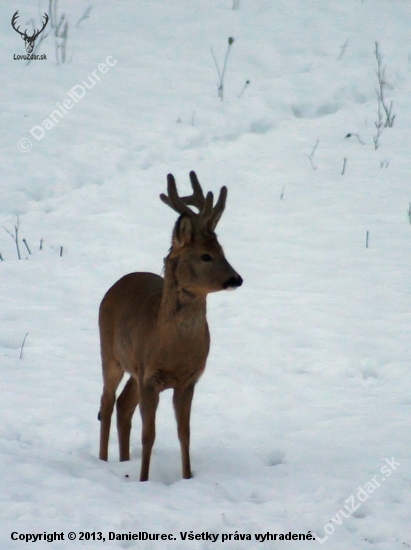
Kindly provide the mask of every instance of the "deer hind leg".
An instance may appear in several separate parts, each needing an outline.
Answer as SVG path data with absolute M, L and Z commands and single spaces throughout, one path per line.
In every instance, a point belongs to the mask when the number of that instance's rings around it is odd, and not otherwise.
M 112 359 L 107 362 L 103 362 L 103 373 L 104 385 L 98 417 L 101 423 L 100 428 L 100 446 L 99 459 L 107 461 L 108 459 L 108 447 L 110 431 L 111 418 L 116 398 L 116 390 L 124 374 L 124 372 L 119 363 L 116 360 Z
M 190 461 L 189 447 L 190 445 L 190 421 L 191 407 L 194 391 L 194 384 L 184 388 L 174 388 L 173 402 L 177 423 L 178 435 L 181 449 L 182 465 L 182 474 L 184 479 L 188 479 L 192 477 Z
M 144 386 L 141 383 L 140 392 L 140 410 L 142 421 L 142 459 L 140 477 L 140 481 L 148 481 L 151 453 L 155 438 L 155 422 L 156 412 L 159 400 L 159 394 L 157 390 L 150 386 Z
M 139 392 L 137 380 L 131 375 L 118 399 L 116 404 L 117 410 L 117 424 L 119 444 L 120 461 L 126 461 L 130 460 L 130 434 L 133 415 L 139 400 Z

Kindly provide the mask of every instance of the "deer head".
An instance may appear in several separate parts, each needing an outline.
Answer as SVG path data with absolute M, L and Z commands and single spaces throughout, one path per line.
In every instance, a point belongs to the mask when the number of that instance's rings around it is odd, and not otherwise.
M 189 175 L 194 194 L 189 196 L 179 197 L 177 190 L 175 180 L 172 174 L 167 175 L 167 185 L 168 195 L 163 194 L 159 195 L 163 202 L 180 214 L 173 231 L 172 244 L 166 263 L 166 270 L 168 261 L 176 278 L 176 282 L 179 286 L 196 295 L 203 295 L 225 289 L 234 289 L 242 285 L 242 279 L 231 266 L 226 259 L 222 248 L 218 241 L 214 230 L 224 211 L 227 197 L 227 189 L 224 185 L 220 191 L 219 198 L 213 207 L 213 193 L 209 191 L 205 197 L 195 172 L 191 171 Z M 193 206 L 198 209 L 197 213 L 188 206 Z
M 32 36 L 27 36 L 27 28 L 24 33 L 19 31 L 20 26 L 16 28 L 16 21 L 18 17 L 18 11 L 16 11 L 12 18 L 11 23 L 14 30 L 19 34 L 25 42 L 26 53 L 30 54 L 33 52 L 35 41 L 41 32 L 43 31 L 47 24 L 49 19 L 48 15 L 45 12 L 44 17 L 43 27 L 39 30 L 34 31 Z

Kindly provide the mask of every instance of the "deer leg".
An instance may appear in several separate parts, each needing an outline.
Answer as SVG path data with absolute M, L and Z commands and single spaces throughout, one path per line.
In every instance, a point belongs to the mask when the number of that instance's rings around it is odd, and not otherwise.
M 116 403 L 117 411 L 117 424 L 119 444 L 120 461 L 126 461 L 130 460 L 130 434 L 132 422 L 132 418 L 139 399 L 138 386 L 137 380 L 131 375 L 118 399 Z
M 188 479 L 192 477 L 189 452 L 190 440 L 190 419 L 191 407 L 194 391 L 194 385 L 183 388 L 174 388 L 173 402 L 177 423 L 178 435 L 180 443 L 182 460 L 182 474 L 184 479 Z
M 147 386 L 140 385 L 140 410 L 142 421 L 142 460 L 140 476 L 140 481 L 148 481 L 151 453 L 155 438 L 155 420 L 156 412 L 159 400 L 159 392 L 152 387 Z
M 98 417 L 101 423 L 100 428 L 100 444 L 99 459 L 107 461 L 108 459 L 108 445 L 110 432 L 111 418 L 116 398 L 116 390 L 124 374 L 119 363 L 113 360 L 104 364 L 103 365 L 103 371 L 104 385 Z

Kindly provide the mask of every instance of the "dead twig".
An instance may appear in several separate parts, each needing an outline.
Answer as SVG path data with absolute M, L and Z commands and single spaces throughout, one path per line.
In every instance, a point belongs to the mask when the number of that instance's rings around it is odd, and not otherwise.
M 28 335 L 28 331 L 25 335 L 23 340 L 22 343 L 20 351 L 19 359 L 22 360 L 23 358 L 23 351 L 26 339 Z
M 14 225 L 14 234 L 11 233 L 7 228 L 3 227 L 3 228 L 11 237 L 15 243 L 18 257 L 19 260 L 21 260 L 21 255 L 19 245 L 18 231 L 20 226 L 19 218 L 17 215 L 17 219 L 15 224 Z
M 310 162 L 312 169 L 315 170 L 317 169 L 316 165 L 314 163 L 314 155 L 319 143 L 319 140 L 317 140 L 310 155 L 306 155 Z

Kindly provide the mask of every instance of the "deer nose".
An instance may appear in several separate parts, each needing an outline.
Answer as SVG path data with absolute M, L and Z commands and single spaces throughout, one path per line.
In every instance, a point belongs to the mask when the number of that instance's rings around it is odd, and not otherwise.
M 222 286 L 226 289 L 234 289 L 241 286 L 243 282 L 243 280 L 241 276 L 237 275 L 238 276 L 233 276 L 228 279 Z

